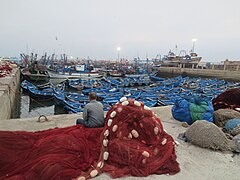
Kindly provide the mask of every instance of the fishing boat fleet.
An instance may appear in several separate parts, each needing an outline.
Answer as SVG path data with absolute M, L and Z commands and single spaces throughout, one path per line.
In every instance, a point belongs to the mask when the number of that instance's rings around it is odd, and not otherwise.
M 170 51 L 168 55 L 160 59 L 140 61 L 137 57 L 132 64 L 127 61 L 115 62 L 105 61 L 99 62 L 88 59 L 84 61 L 74 60 L 68 61 L 67 57 L 64 53 L 58 61 L 54 54 L 50 56 L 44 55 L 38 61 L 36 54 L 27 55 L 21 54 L 25 66 L 21 71 L 23 79 L 21 86 L 24 91 L 28 93 L 31 98 L 37 101 L 55 101 L 56 104 L 64 107 L 68 112 L 75 113 L 82 112 L 85 106 L 88 102 L 88 94 L 91 92 L 96 92 L 99 100 L 103 104 L 106 111 L 123 97 L 132 98 L 142 102 L 149 107 L 173 105 L 179 99 L 191 96 L 197 96 L 211 101 L 221 93 L 230 88 L 240 87 L 240 84 L 236 82 L 227 82 L 223 80 L 195 78 L 178 76 L 171 78 L 158 77 L 155 73 L 152 72 L 154 65 L 163 66 L 167 65 L 172 66 L 178 66 L 182 64 L 196 66 L 202 58 L 192 51 L 189 55 L 181 51 L 179 55 Z M 56 85 L 49 83 L 49 79 L 64 79 L 62 82 Z M 46 82 L 48 83 L 40 86 L 35 82 Z
M 58 60 L 54 59 L 54 53 L 51 57 L 51 62 L 49 56 L 48 59 L 46 54 L 39 60 L 37 60 L 37 54 L 25 55 L 27 54 L 21 54 L 22 59 L 24 66 L 25 67 L 21 68 L 21 72 L 22 78 L 31 82 L 48 82 L 50 78 L 55 79 L 68 79 L 89 78 L 98 78 L 103 76 L 103 72 L 97 71 L 94 68 L 89 62 L 89 60 L 86 62 L 80 64 L 77 62 L 72 61 L 68 62 L 67 57 L 64 53 L 63 59 Z
M 37 55 L 32 53 L 29 55 L 22 53 L 21 58 L 24 66 L 21 70 L 22 77 L 27 80 L 31 82 L 37 81 L 37 82 L 41 81 L 45 82 L 49 81 L 49 78 L 56 79 L 62 79 L 97 78 L 103 77 L 105 74 L 114 77 L 137 77 L 143 74 L 148 75 L 151 71 L 153 67 L 166 66 L 173 67 L 171 66 L 184 67 L 196 67 L 202 58 L 195 53 L 193 49 L 188 54 L 185 50 L 181 50 L 179 54 L 177 48 L 174 53 L 171 49 L 168 54 L 164 56 L 159 58 L 151 59 L 146 58 L 144 61 L 139 58 L 134 58 L 133 62 L 131 62 L 126 59 L 121 59 L 117 61 L 94 61 L 89 58 L 87 59 L 81 59 L 71 57 L 70 60 L 66 54 L 61 54 L 59 59 L 57 55 L 53 54 L 48 57 L 46 53 L 39 59 Z
M 103 72 L 101 72 L 95 71 L 93 67 L 88 64 L 83 64 L 65 65 L 63 66 L 58 64 L 54 66 L 49 65 L 48 67 L 48 71 L 51 78 L 63 79 L 64 78 L 72 79 L 85 78 L 99 78 L 103 76 Z
M 194 78 L 178 76 L 171 78 L 162 78 L 158 77 L 153 74 L 149 74 L 149 76 L 129 77 L 124 78 L 120 77 L 115 78 L 111 77 L 107 77 L 95 79 L 68 79 L 56 85 L 48 84 L 40 86 L 37 86 L 26 80 L 24 80 L 21 84 L 22 89 L 29 94 L 30 97 L 38 101 L 55 101 L 55 103 L 64 107 L 68 112 L 73 113 L 83 112 L 84 107 L 88 102 L 88 94 L 91 92 L 97 92 L 98 100 L 102 102 L 106 111 L 113 105 L 118 102 L 121 97 L 133 98 L 144 103 L 148 107 L 162 106 L 173 105 L 177 99 L 191 96 L 195 96 L 212 101 L 216 96 L 230 88 L 240 87 L 240 83 L 234 82 L 227 82 L 223 80 L 211 79 Z

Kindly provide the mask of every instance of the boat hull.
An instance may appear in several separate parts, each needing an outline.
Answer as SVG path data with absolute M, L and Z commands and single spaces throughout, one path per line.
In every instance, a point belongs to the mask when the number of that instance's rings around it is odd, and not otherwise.
M 34 74 L 29 72 L 29 70 L 24 68 L 25 69 L 21 69 L 21 76 L 23 80 L 26 80 L 30 82 L 49 82 L 49 79 L 50 77 L 47 71 L 46 71 L 43 73 L 42 74 L 38 73 Z
M 50 71 L 48 71 L 50 76 L 50 78 L 55 79 L 73 79 L 88 78 L 99 78 L 103 77 L 103 74 L 101 73 L 90 72 L 88 73 L 70 73 L 72 74 L 66 73 L 57 73 Z
M 194 66 L 199 65 L 197 64 L 201 61 L 202 57 L 193 57 L 190 59 L 184 59 L 180 57 L 175 57 L 177 58 L 174 58 L 162 61 L 161 63 L 160 61 L 161 66 L 179 66 L 180 64 L 191 65 L 189 66 L 196 65 Z

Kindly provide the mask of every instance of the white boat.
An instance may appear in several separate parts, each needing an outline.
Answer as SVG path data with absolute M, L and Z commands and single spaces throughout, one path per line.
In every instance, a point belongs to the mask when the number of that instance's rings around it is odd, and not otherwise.
M 73 71 L 71 68 L 72 67 L 67 67 L 66 65 L 65 69 L 69 70 L 67 71 L 63 71 L 65 70 L 58 71 L 48 68 L 48 73 L 49 71 L 50 78 L 57 79 L 71 79 L 88 78 L 99 78 L 103 76 L 103 73 L 101 72 L 94 71 L 94 69 L 92 70 L 87 70 L 85 65 L 76 64 Z
M 143 77 L 141 78 L 146 77 L 150 76 L 147 74 L 125 74 L 125 77 L 134 78 L 136 78 Z
M 72 79 L 87 78 L 99 78 L 103 76 L 103 73 L 95 72 L 78 72 L 70 73 L 64 72 L 66 73 L 60 72 L 62 73 L 57 73 L 53 71 L 49 71 L 51 70 L 47 71 L 49 72 L 50 78 L 57 79 Z
M 113 77 L 122 77 L 124 75 L 122 73 L 116 70 L 111 70 L 113 71 L 108 72 L 109 75 Z
M 192 64 L 196 65 L 201 61 L 202 57 L 198 56 L 197 53 L 193 52 L 192 52 L 189 54 L 187 54 L 185 50 L 181 50 L 179 54 L 180 55 L 177 55 L 171 51 L 169 51 L 168 55 L 165 55 L 162 59 L 161 65 L 162 63 L 162 65 L 167 64 L 176 64 L 174 65 L 183 64 Z

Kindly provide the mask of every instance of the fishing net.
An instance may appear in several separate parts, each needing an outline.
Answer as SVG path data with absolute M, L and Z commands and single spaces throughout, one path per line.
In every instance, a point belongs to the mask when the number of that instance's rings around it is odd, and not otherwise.
M 237 135 L 233 137 L 233 141 L 236 143 L 237 147 L 236 153 L 237 152 L 239 152 L 240 154 L 240 134 Z
M 100 152 L 100 146 L 99 137 L 103 129 L 91 129 L 89 130 L 81 126 L 74 126 L 72 127 L 55 129 L 33 133 L 31 132 L 8 132 L 0 131 L 0 179 L 8 178 L 19 179 L 71 179 L 79 175 L 81 171 L 85 171 L 89 169 L 93 163 L 97 160 Z
M 226 122 L 231 119 L 238 118 L 240 118 L 240 112 L 234 111 L 236 110 L 226 109 L 220 109 L 216 111 L 215 110 L 213 114 L 214 120 L 214 122 L 217 126 L 222 127 L 223 127 Z
M 172 137 L 165 132 L 159 118 L 150 110 L 140 102 L 132 100 L 127 100 L 112 107 L 106 116 L 108 125 L 104 127 L 104 132 L 110 132 L 108 136 L 104 136 L 104 139 L 109 141 L 109 145 L 103 151 L 109 153 L 109 157 L 107 164 L 104 168 L 104 171 L 109 172 L 114 179 L 123 175 L 142 176 L 146 176 L 149 174 L 164 174 L 162 173 L 174 174 L 179 171 L 179 167 L 176 161 L 176 157 L 174 149 L 174 141 Z M 102 161 L 102 157 L 100 157 L 100 161 Z
M 0 78 L 3 77 L 7 76 L 11 73 L 12 69 L 13 68 L 8 65 L 7 66 L 7 62 L 6 65 L 0 65 Z
M 224 127 L 224 131 L 232 135 L 232 136 L 236 136 L 236 135 L 240 134 L 240 119 L 231 119 L 225 123 Z
M 102 172 L 107 172 L 114 178 L 130 175 L 135 176 L 146 176 L 150 174 L 174 174 L 180 171 L 179 165 L 176 160 L 176 156 L 174 148 L 174 141 L 172 137 L 165 132 L 159 118 L 147 107 L 142 103 L 132 100 L 122 99 L 122 102 L 115 105 L 107 112 L 105 128 L 85 128 L 80 125 L 37 132 L 12 132 L 0 131 L 0 179 L 8 178 L 19 179 L 71 179 L 77 177 L 81 179 L 94 177 Z
M 225 109 L 227 108 L 231 109 L 240 108 L 240 88 L 235 88 L 228 90 L 222 93 L 213 100 L 212 102 L 215 110 L 221 109 Z
M 201 99 L 197 97 L 191 97 L 189 98 L 179 99 L 177 100 L 172 108 L 172 113 L 174 118 L 182 122 L 186 122 L 190 125 L 194 123 L 197 120 L 206 120 L 210 122 L 214 121 L 213 120 L 213 108 L 212 103 L 204 99 Z
M 191 142 L 191 143 L 200 147 L 214 149 L 214 150 L 229 151 L 235 151 L 236 149 L 236 145 L 233 141 L 228 139 L 221 129 L 219 128 L 214 124 L 203 120 L 204 121 L 197 121 L 190 126 L 185 133 L 185 135 L 187 139 L 187 141 Z

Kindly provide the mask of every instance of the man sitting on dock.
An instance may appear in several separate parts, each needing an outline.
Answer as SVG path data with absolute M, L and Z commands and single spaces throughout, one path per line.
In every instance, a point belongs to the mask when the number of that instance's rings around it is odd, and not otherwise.
M 97 96 L 95 92 L 91 92 L 89 95 L 89 103 L 85 105 L 83 113 L 83 119 L 77 119 L 76 124 L 81 124 L 85 126 L 86 127 L 90 128 L 94 128 L 103 127 L 105 122 L 104 119 L 104 114 L 103 107 L 102 103 L 97 101 Z

